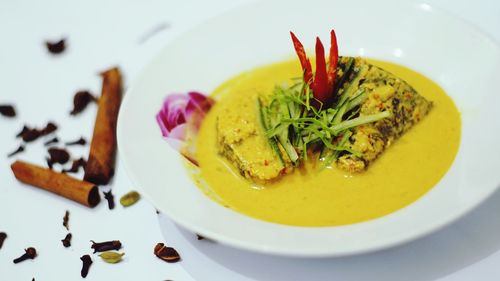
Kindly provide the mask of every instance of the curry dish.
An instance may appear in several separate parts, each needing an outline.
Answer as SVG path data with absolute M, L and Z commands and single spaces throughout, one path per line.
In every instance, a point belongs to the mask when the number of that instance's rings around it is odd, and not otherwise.
M 196 157 L 199 163 L 200 173 L 193 175 L 206 193 L 225 206 L 255 218 L 277 223 L 304 226 L 329 226 L 356 223 L 383 216 L 406 206 L 416 200 L 438 183 L 451 165 L 458 149 L 460 138 L 460 115 L 453 102 L 439 86 L 424 76 L 405 67 L 386 62 L 348 57 L 339 57 L 337 81 L 342 81 L 343 74 L 350 87 L 337 85 L 351 103 L 342 113 L 353 117 L 374 116 L 378 118 L 355 127 L 350 127 L 331 139 L 338 145 L 328 151 L 317 148 L 318 140 L 313 139 L 311 147 L 301 152 L 302 161 L 294 161 L 294 155 L 288 153 L 280 141 L 280 134 L 289 134 L 292 129 L 278 131 L 280 124 L 270 126 L 262 121 L 271 110 L 272 96 L 276 85 L 292 85 L 296 82 L 291 77 L 300 77 L 303 72 L 295 60 L 265 66 L 242 74 L 228 81 L 215 90 L 212 96 L 217 102 L 210 111 L 201 125 L 196 144 Z M 334 161 L 324 167 L 321 160 L 335 154 Z M 298 143 L 312 138 L 302 131 Z M 345 126 L 337 125 L 331 128 L 345 128 L 355 121 L 344 122 Z M 357 105 L 358 111 L 351 110 L 353 105 Z M 263 113 L 262 108 L 271 108 Z

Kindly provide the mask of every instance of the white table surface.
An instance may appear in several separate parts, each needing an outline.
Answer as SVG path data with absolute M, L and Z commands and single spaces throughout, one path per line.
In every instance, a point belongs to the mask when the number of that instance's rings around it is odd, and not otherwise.
M 144 200 L 127 209 L 118 204 L 113 211 L 109 211 L 105 202 L 94 209 L 89 209 L 46 192 L 19 184 L 12 175 L 9 166 L 16 158 L 44 165 L 46 152 L 42 139 L 28 145 L 25 152 L 13 158 L 5 157 L 20 144 L 14 137 L 24 123 L 42 128 L 51 119 L 60 125 L 56 135 L 63 141 L 75 140 L 81 136 L 91 137 L 96 108 L 93 104 L 81 116 L 69 117 L 73 94 L 80 89 L 88 89 L 99 95 L 101 82 L 98 72 L 111 66 L 119 65 L 125 75 L 125 86 L 129 85 L 145 63 L 166 44 L 177 35 L 208 18 L 253 1 L 249 0 L 183 1 L 136 0 L 88 0 L 84 1 L 52 0 L 38 1 L 16 0 L 0 0 L 0 103 L 14 103 L 19 115 L 14 119 L 0 118 L 0 231 L 5 231 L 9 236 L 0 250 L 0 280 L 80 280 L 81 255 L 91 253 L 89 240 L 101 241 L 119 239 L 124 245 L 125 259 L 121 264 L 105 264 L 95 254 L 87 280 L 244 280 L 272 281 L 277 280 L 444 280 L 448 281 L 471 280 L 500 280 L 500 192 L 495 193 L 487 202 L 459 221 L 427 237 L 399 247 L 361 256 L 330 259 L 297 259 L 266 256 L 242 251 L 204 240 L 198 241 L 195 235 L 179 228 L 163 215 L 157 215 L 153 206 Z M 445 10 L 466 20 L 500 42 L 500 1 L 490 0 L 473 1 L 429 0 L 431 6 Z M 174 264 L 163 263 L 153 255 L 153 247 L 159 241 L 176 248 L 184 259 Z M 115 178 L 111 186 L 116 199 L 131 189 L 140 189 L 131 185 L 118 161 Z M 60 57 L 48 54 L 43 44 L 44 40 L 55 40 L 66 36 L 68 48 Z M 63 249 L 60 240 L 68 233 L 61 224 L 65 210 L 70 210 L 70 230 L 73 234 L 72 247 Z M 35 246 L 40 255 L 34 260 L 14 265 L 11 260 L 20 255 L 29 246 Z M 87 147 L 70 147 L 71 155 L 87 157 Z

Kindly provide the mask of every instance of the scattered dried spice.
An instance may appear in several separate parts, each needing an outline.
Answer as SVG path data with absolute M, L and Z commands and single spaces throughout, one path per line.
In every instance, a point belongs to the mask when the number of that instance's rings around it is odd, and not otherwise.
M 160 214 L 160 211 L 158 209 L 154 209 L 156 210 L 156 214 Z
M 109 183 L 114 174 L 116 159 L 116 128 L 118 115 L 122 94 L 122 76 L 120 71 L 116 66 L 101 73 L 102 81 L 102 89 L 94 125 L 94 129 L 90 146 L 87 166 L 85 168 L 84 180 L 99 185 L 105 185 Z
M 63 52 L 64 52 L 66 46 L 65 45 L 65 39 L 61 39 L 61 40 L 54 42 L 46 41 L 45 44 L 47 48 L 48 51 L 52 54 L 60 54 Z
M 155 246 L 154 250 L 154 254 L 159 258 L 164 261 L 171 263 L 178 262 L 181 258 L 177 251 L 174 248 L 165 246 L 163 243 L 159 243 Z
M 97 102 L 97 98 L 88 91 L 84 90 L 82 91 L 78 91 L 75 95 L 73 99 L 73 108 L 71 112 L 69 113 L 72 115 L 76 115 L 80 113 L 87 107 L 90 102 Z
M 70 169 L 66 169 L 61 171 L 63 173 L 78 173 L 80 167 L 85 168 L 86 162 L 86 160 L 82 158 L 80 158 L 76 160 L 73 160 L 72 164 Z
M 30 248 L 25 249 L 25 253 L 12 261 L 16 264 L 28 259 L 34 259 L 37 255 L 36 249 L 32 247 L 28 247 Z
M 50 148 L 49 147 L 48 152 L 50 156 L 50 161 L 53 163 L 65 164 L 66 163 L 69 161 L 70 157 L 69 153 L 66 150 L 58 148 Z
M 69 229 L 69 216 L 70 214 L 68 210 L 67 211 L 66 209 L 65 214 L 63 218 L 63 225 L 68 231 Z
M 31 128 L 25 125 L 24 125 L 22 129 L 16 136 L 16 137 L 20 137 L 22 138 L 24 142 L 31 142 L 39 138 L 39 137 L 47 135 L 57 130 L 57 126 L 53 122 L 49 122 L 44 128 L 40 130 L 35 128 Z
M 58 141 L 60 140 L 56 137 L 53 138 L 49 140 L 44 143 L 44 146 L 47 146 L 52 144 L 60 142 Z
M 58 127 L 58 126 L 52 122 L 48 122 L 46 126 L 41 130 L 41 134 L 42 136 L 49 135 L 51 133 L 56 131 Z
M 91 248 L 94 249 L 94 253 L 99 252 L 104 252 L 114 250 L 120 250 L 122 246 L 121 242 L 118 240 L 109 241 L 97 243 L 91 240 L 92 244 Z
M 100 201 L 100 195 L 97 186 L 91 183 L 80 180 L 61 173 L 55 172 L 45 168 L 23 161 L 18 160 L 10 165 L 12 171 L 15 177 L 19 182 L 51 192 L 91 208 L 95 207 Z
M 120 204 L 125 207 L 128 207 L 136 203 L 140 198 L 140 194 L 136 191 L 131 191 L 121 197 L 120 200 Z
M 66 247 L 66 248 L 71 246 L 71 243 L 72 235 L 73 234 L 69 233 L 65 236 L 65 238 L 61 240 L 64 247 Z
M 31 142 L 39 138 L 41 135 L 40 131 L 36 129 L 32 129 L 25 126 L 24 125 L 23 129 L 20 134 L 21 137 L 24 142 Z
M 107 201 L 108 203 L 108 207 L 110 210 L 114 209 L 115 205 L 114 199 L 114 195 L 113 195 L 111 190 L 107 191 L 109 192 L 102 192 L 104 193 L 104 197 Z
M 0 114 L 6 117 L 14 117 L 16 116 L 16 112 L 14 107 L 11 105 L 0 105 Z
M 20 132 L 16 135 L 16 138 L 18 138 L 22 136 L 28 129 L 29 131 L 29 128 L 25 125 L 24 125 Z
M 68 146 L 75 145 L 86 145 L 87 143 L 87 142 L 83 137 L 79 137 L 81 138 L 75 141 L 69 142 L 64 143 Z
M 80 258 L 83 263 L 81 271 L 81 277 L 85 278 L 88 274 L 89 269 L 92 263 L 92 261 L 91 257 L 87 254 L 88 255 L 84 255 L 81 257 Z
M 109 252 L 104 252 L 99 255 L 102 259 L 104 261 L 108 263 L 115 264 L 120 262 L 121 260 L 122 262 L 122 257 L 126 254 L 124 253 L 113 252 L 107 251 Z
M 48 168 L 52 170 L 53 168 L 53 163 L 50 158 L 46 158 L 46 160 Z
M 16 150 L 8 154 L 8 156 L 9 158 L 15 155 L 24 151 L 25 149 L 26 148 L 22 145 L 20 145 Z
M 8 236 L 7 235 L 5 232 L 0 232 L 0 250 L 2 247 L 4 242 Z
M 198 234 L 196 234 L 197 238 L 197 240 L 203 240 L 206 238 Z

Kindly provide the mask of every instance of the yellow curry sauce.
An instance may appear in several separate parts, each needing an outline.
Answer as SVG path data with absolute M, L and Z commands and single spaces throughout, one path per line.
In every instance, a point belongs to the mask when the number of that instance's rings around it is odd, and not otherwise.
M 218 101 L 203 122 L 197 140 L 196 155 L 201 171 L 194 176 L 205 193 L 225 206 L 247 215 L 270 222 L 301 226 L 332 226 L 356 223 L 380 217 L 402 208 L 415 201 L 438 183 L 452 163 L 457 152 L 460 140 L 460 115 L 453 102 L 439 86 L 424 76 L 405 67 L 383 61 L 369 60 L 369 62 L 394 74 L 405 80 L 422 95 L 433 102 L 434 106 L 430 113 L 404 135 L 393 143 L 364 173 L 349 174 L 334 167 L 320 170 L 312 162 L 273 183 L 259 184 L 253 183 L 242 177 L 236 169 L 218 154 L 216 132 L 216 119 L 221 113 L 221 103 L 235 103 L 234 110 L 247 110 L 250 117 L 257 116 L 257 109 L 253 110 L 257 96 L 263 93 L 270 93 L 276 84 L 284 82 L 291 83 L 290 78 L 300 76 L 302 72 L 296 59 L 259 68 L 242 74 L 228 81 L 215 90 L 212 96 Z M 241 108 L 241 99 L 249 101 L 246 108 Z

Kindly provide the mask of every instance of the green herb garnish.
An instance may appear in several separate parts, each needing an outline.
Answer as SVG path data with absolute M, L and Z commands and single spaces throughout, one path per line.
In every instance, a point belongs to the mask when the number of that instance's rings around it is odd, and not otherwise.
M 323 167 L 330 165 L 343 153 L 348 153 L 359 156 L 359 152 L 353 151 L 349 146 L 349 139 L 352 135 L 352 129 L 358 126 L 380 120 L 391 116 L 389 110 L 370 115 L 360 115 L 361 106 L 368 96 L 363 89 L 358 89 L 359 80 L 367 70 L 367 66 L 361 66 L 354 74 L 350 82 L 341 89 L 337 89 L 336 99 L 333 105 L 326 107 L 315 99 L 309 85 L 302 80 L 290 86 L 276 86 L 267 103 L 259 99 L 259 106 L 261 121 L 272 146 L 282 160 L 285 155 L 295 166 L 307 159 L 308 151 L 313 148 L 322 152 L 318 154 Z

